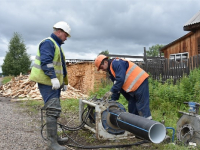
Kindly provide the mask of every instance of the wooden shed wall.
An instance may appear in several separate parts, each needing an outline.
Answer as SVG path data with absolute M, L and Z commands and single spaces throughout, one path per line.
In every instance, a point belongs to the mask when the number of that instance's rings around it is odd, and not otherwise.
M 174 54 L 179 53 L 189 52 L 189 57 L 193 56 L 198 55 L 197 39 L 200 37 L 200 30 L 196 31 L 195 33 L 188 37 L 182 40 L 177 42 L 163 50 L 164 52 L 164 54 L 165 58 L 169 58 L 170 56 L 170 54 Z
M 81 90 L 81 92 L 85 94 L 89 94 L 90 91 L 94 91 L 94 88 L 98 87 L 98 83 L 99 85 L 101 84 L 101 80 L 106 78 L 106 73 L 97 71 L 97 70 L 93 62 L 82 62 L 80 63 L 72 64 L 67 66 L 67 68 L 69 84 L 75 88 Z

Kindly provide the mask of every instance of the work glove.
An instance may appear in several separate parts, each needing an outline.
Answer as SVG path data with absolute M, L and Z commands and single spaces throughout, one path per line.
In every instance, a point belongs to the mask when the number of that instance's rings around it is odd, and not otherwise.
M 62 91 L 66 91 L 68 87 L 67 85 L 63 85 L 62 90 Z
M 62 91 L 66 91 L 68 87 L 66 87 L 68 86 L 63 83 L 60 88 L 61 88 Z
M 56 90 L 60 88 L 60 83 L 58 79 L 57 78 L 53 78 L 52 80 L 51 78 L 52 88 L 54 90 Z
M 103 100 L 107 100 L 113 93 L 110 91 L 104 94 L 106 95 L 103 96 Z

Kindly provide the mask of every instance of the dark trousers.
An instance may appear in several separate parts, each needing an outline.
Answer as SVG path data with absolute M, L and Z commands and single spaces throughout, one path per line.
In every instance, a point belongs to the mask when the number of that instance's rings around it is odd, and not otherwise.
M 57 118 L 59 117 L 61 112 L 60 97 L 61 89 L 56 90 L 52 90 L 52 86 L 41 84 L 38 83 L 38 87 L 39 89 L 45 104 L 43 108 L 45 111 L 46 109 L 46 115 L 48 116 L 52 116 Z
M 128 109 L 129 113 L 136 114 L 134 115 L 139 115 L 143 117 L 147 118 L 151 116 L 151 114 L 149 106 L 149 94 L 148 79 L 145 79 L 144 81 L 139 87 L 136 91 L 127 93 L 123 90 L 121 92 L 126 99 L 127 99 L 128 103 Z

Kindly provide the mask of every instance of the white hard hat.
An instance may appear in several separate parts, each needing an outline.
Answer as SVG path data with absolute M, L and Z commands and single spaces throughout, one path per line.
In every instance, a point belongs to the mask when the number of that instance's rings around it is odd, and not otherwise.
M 70 32 L 71 32 L 71 28 L 70 27 L 66 22 L 62 21 L 58 22 L 53 26 L 53 28 L 60 29 L 61 29 L 65 32 L 69 34 L 69 37 L 71 37 Z

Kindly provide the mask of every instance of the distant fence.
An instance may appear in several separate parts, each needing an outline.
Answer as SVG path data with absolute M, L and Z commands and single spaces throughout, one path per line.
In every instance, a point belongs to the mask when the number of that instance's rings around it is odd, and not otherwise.
M 181 61 L 176 61 L 171 59 L 167 59 L 163 57 L 147 57 L 146 55 L 142 56 L 138 56 L 122 55 L 109 54 L 108 56 L 111 57 L 130 58 L 139 58 L 143 60 L 144 61 L 139 61 L 135 62 L 136 64 L 142 68 L 151 75 L 152 78 L 164 82 L 168 79 L 173 79 L 174 83 L 185 75 L 189 75 L 190 71 L 194 69 L 194 68 L 198 68 L 200 65 L 200 55 L 198 55 L 188 58 L 190 59 L 185 59 Z
M 185 59 L 181 61 L 176 61 L 171 59 L 167 59 L 163 57 L 147 57 L 146 55 L 142 56 L 138 56 L 122 55 L 109 54 L 108 56 L 110 57 L 129 58 L 139 58 L 143 60 L 141 61 L 134 61 L 134 63 L 135 63 L 151 75 L 152 78 L 164 82 L 168 79 L 173 79 L 174 83 L 185 75 L 189 75 L 190 71 L 196 68 L 200 67 L 200 55 L 198 55 L 188 58 L 190 59 Z M 88 62 L 94 62 L 94 60 L 73 59 L 66 59 L 66 63 L 68 64 L 69 63 Z
M 142 67 L 146 72 L 150 73 L 150 74 L 153 79 L 160 80 L 163 82 L 164 82 L 168 79 L 173 79 L 174 81 L 174 83 L 185 75 L 189 75 L 190 71 L 194 69 L 194 68 L 198 68 L 200 65 L 200 55 L 196 55 L 198 56 L 194 56 L 179 62 L 174 60 L 166 59 L 156 59 L 149 61 L 147 60 L 144 64 L 139 67 Z
M 78 59 L 66 59 L 65 61 L 67 66 L 70 64 L 78 63 L 83 62 L 94 62 L 94 60 Z

